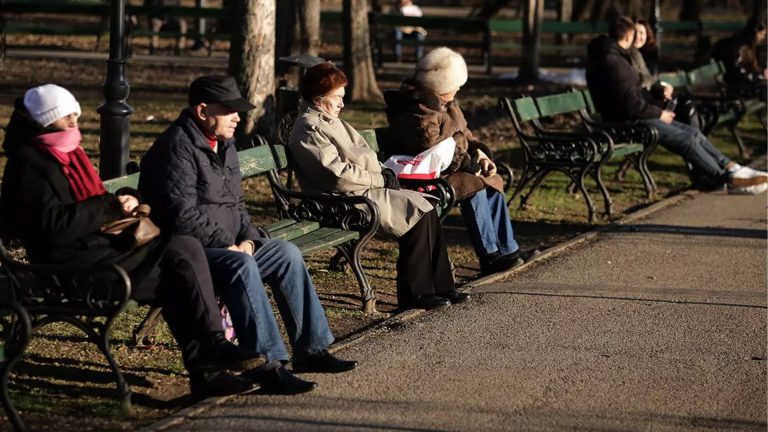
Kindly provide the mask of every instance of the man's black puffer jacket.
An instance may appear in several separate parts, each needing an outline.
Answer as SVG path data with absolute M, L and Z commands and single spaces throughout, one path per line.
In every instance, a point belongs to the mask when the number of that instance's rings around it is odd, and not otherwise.
M 205 248 L 224 248 L 245 240 L 258 240 L 261 236 L 256 228 L 251 225 L 249 216 L 245 208 L 237 151 L 233 139 L 218 142 L 217 152 L 213 151 L 204 135 L 189 112 L 185 109 L 179 117 L 156 141 L 142 159 L 139 189 L 145 200 L 152 208 L 151 218 L 166 232 L 196 237 Z
M 591 41 L 588 46 L 588 58 L 586 76 L 588 86 L 597 110 L 601 114 L 603 121 L 618 122 L 659 118 L 661 114 L 660 101 L 656 100 L 650 93 L 642 88 L 640 76 L 631 64 L 628 51 L 620 47 L 617 42 L 605 35 L 601 35 Z

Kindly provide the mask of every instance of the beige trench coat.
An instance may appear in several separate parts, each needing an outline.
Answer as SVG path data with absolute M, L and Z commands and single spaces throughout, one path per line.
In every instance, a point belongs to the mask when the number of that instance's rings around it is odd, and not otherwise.
M 423 194 L 414 191 L 385 189 L 381 165 L 378 160 L 376 153 L 371 150 L 361 135 L 350 125 L 341 119 L 333 118 L 316 108 L 304 106 L 291 132 L 288 147 L 296 163 L 295 169 L 302 190 L 310 192 L 338 192 L 365 196 L 375 202 L 380 212 L 381 229 L 385 232 L 400 237 L 413 227 L 425 213 L 433 210 L 433 206 Z

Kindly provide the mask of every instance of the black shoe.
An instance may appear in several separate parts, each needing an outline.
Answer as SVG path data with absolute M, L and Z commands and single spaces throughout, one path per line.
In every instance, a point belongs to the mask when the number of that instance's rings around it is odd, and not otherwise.
M 215 372 L 211 373 L 196 373 L 190 375 L 190 387 L 192 398 L 199 401 L 210 397 L 223 396 L 248 393 L 257 390 L 259 387 L 250 381 L 230 374 L 225 372 Z
M 412 308 L 417 308 L 429 310 L 446 306 L 450 304 L 450 300 L 435 295 L 429 294 L 424 294 L 420 295 L 415 295 L 412 300 L 408 306 Z
M 349 371 L 354 369 L 358 366 L 356 361 L 342 360 L 334 356 L 326 350 L 299 357 L 295 357 L 292 362 L 292 370 L 296 373 L 337 373 Z
M 271 362 L 261 367 L 241 373 L 241 377 L 260 384 L 260 393 L 266 394 L 287 395 L 291 395 L 309 392 L 316 388 L 317 383 L 303 380 L 295 376 L 292 372 L 288 370 L 279 362 Z
M 521 256 L 521 252 L 519 250 L 510 254 L 502 255 L 497 252 L 485 256 L 480 259 L 481 269 L 482 273 L 489 274 L 497 273 L 513 269 L 525 263 Z
M 528 262 L 533 258 L 541 254 L 540 250 L 536 248 L 535 248 L 525 251 L 520 251 L 520 257 L 525 261 L 523 262 Z
M 445 298 L 449 300 L 451 304 L 458 304 L 463 303 L 467 301 L 472 297 L 469 293 L 460 292 L 455 290 L 445 296 Z
M 201 359 L 195 370 L 202 372 L 207 372 L 224 370 L 243 371 L 263 366 L 266 362 L 265 358 L 261 356 L 257 353 L 237 346 L 225 339 L 223 332 L 215 332 L 212 336 L 211 344 L 206 348 L 202 350 Z

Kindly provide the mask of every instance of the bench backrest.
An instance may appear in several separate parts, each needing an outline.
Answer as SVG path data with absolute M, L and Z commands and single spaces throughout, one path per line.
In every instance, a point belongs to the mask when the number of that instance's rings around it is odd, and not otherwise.
M 392 26 L 392 27 L 403 26 L 417 26 L 426 28 L 443 29 L 449 29 L 464 33 L 480 33 L 485 32 L 487 20 L 483 18 L 471 17 L 441 16 L 424 16 L 420 17 L 404 16 L 399 14 L 373 13 L 372 17 L 377 25 Z
M 513 100 L 513 104 L 514 112 L 516 115 L 518 120 L 522 123 L 537 119 L 541 117 L 537 107 L 535 101 L 532 97 L 524 97 Z
M 709 64 L 696 68 L 692 70 L 687 73 L 689 83 L 692 85 L 707 84 L 712 83 L 720 73 L 720 68 L 716 62 L 710 62 Z
M 687 74 L 684 72 L 669 72 L 665 73 L 659 74 L 659 81 L 667 83 L 671 85 L 675 88 L 682 88 L 688 86 L 689 83 Z
M 547 117 L 568 113 L 572 113 L 587 109 L 586 103 L 581 92 L 574 91 L 551 95 L 536 97 L 535 100 L 540 116 Z
M 244 179 L 268 172 L 273 169 L 279 170 L 287 167 L 288 163 L 284 146 L 280 145 L 269 146 L 263 145 L 239 151 L 238 156 L 240 166 L 241 174 Z M 104 181 L 104 185 L 108 192 L 114 192 L 123 187 L 138 188 L 139 177 L 139 173 L 136 173 Z

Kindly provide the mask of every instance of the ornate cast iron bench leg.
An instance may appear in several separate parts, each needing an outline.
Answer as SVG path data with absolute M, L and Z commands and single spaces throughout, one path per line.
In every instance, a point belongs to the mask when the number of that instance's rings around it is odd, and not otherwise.
M 26 430 L 10 399 L 8 384 L 10 373 L 15 364 L 21 357 L 31 338 L 32 331 L 30 318 L 25 309 L 15 302 L 11 303 L 1 301 L 0 306 L 0 322 L 4 346 L 0 346 L 0 348 L 4 348 L 4 355 L 0 352 L 0 400 L 15 431 L 22 431 Z

